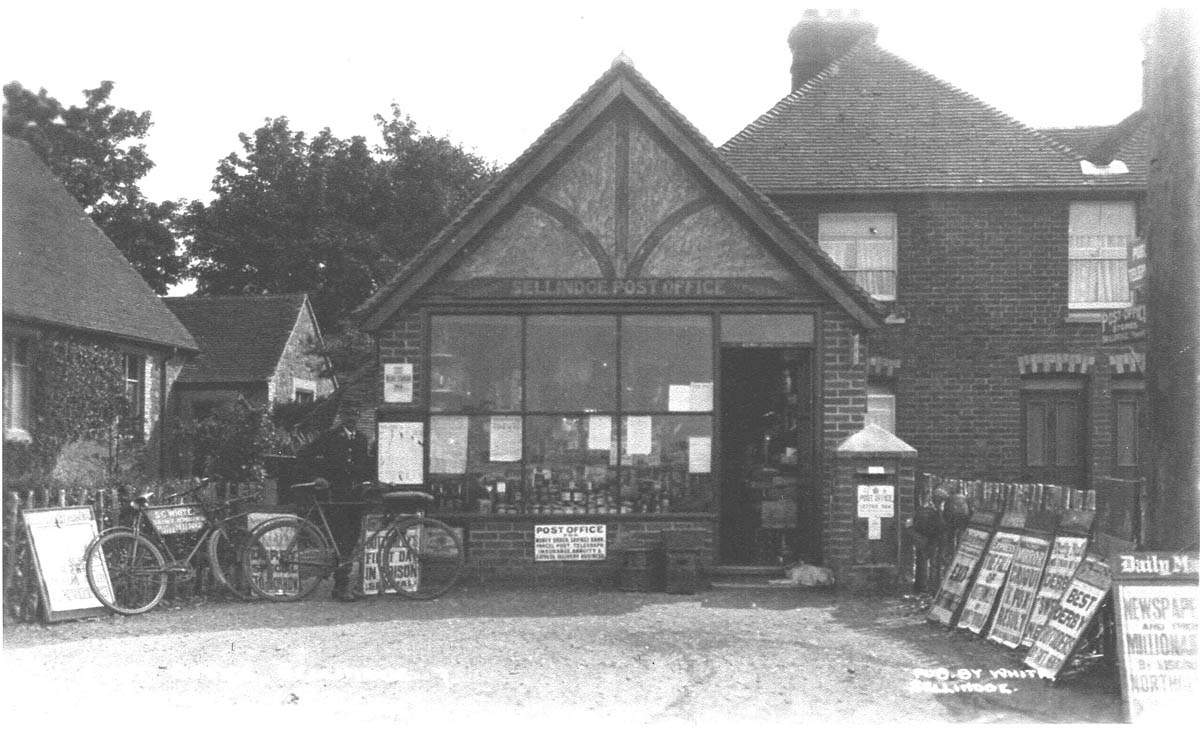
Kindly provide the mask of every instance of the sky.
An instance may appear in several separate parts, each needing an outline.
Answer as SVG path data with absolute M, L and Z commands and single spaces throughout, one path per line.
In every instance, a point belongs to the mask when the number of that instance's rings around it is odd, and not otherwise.
M 624 52 L 655 87 L 714 144 L 719 146 L 790 91 L 788 32 L 814 4 L 776 1 L 535 0 L 418 2 L 207 0 L 198 4 L 117 0 L 102 2 L 11 3 L 1 16 L 7 31 L 0 47 L 0 82 L 17 81 L 30 89 L 44 88 L 66 106 L 83 102 L 82 90 L 115 81 L 114 105 L 152 113 L 154 127 L 144 143 L 156 167 L 141 183 L 149 199 L 207 199 L 218 159 L 240 149 L 237 134 L 253 132 L 268 118 L 287 115 L 294 129 L 312 134 L 327 126 L 338 137 L 361 135 L 379 143 L 374 114 L 388 115 L 393 101 L 425 131 L 446 136 L 489 161 L 506 165 L 528 146 Z M 879 28 L 878 44 L 1032 127 L 1065 127 L 1116 123 L 1141 105 L 1141 32 L 1154 16 L 1154 7 L 1133 3 L 861 3 L 854 5 Z

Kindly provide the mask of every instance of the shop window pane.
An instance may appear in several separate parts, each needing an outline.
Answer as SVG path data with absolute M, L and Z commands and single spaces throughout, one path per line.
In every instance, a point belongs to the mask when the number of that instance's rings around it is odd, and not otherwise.
M 621 322 L 622 385 L 621 396 L 623 410 L 655 412 L 712 412 L 713 377 L 712 358 L 712 320 L 705 316 L 627 316 Z
M 530 316 L 527 321 L 527 371 L 528 409 L 535 411 L 560 412 L 613 412 L 616 407 L 616 318 L 612 316 L 558 316 Z
M 432 410 L 438 412 L 458 412 L 473 413 L 515 411 L 521 410 L 520 317 L 488 316 L 436 316 L 431 318 L 431 340 L 432 344 L 430 385 Z
M 430 417 L 429 450 L 429 486 L 434 495 L 437 508 L 446 511 L 492 512 L 497 507 L 511 504 L 521 485 L 521 418 L 514 416 L 435 415 Z
M 622 424 L 620 511 L 624 513 L 645 512 L 707 512 L 713 509 L 712 420 L 707 416 L 625 416 Z
M 1055 434 L 1056 466 L 1071 467 L 1078 465 L 1080 460 L 1078 411 L 1075 402 L 1059 401 L 1057 404 Z
M 615 460 L 616 444 L 615 418 L 610 414 L 580 416 L 530 416 L 526 422 L 526 491 L 513 498 L 520 511 L 538 514 L 580 514 L 617 512 Z

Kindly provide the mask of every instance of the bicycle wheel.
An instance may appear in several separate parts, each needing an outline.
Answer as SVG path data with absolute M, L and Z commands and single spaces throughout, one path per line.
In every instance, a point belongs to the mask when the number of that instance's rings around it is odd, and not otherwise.
M 144 536 L 122 529 L 104 533 L 92 541 L 87 550 L 85 558 L 86 577 L 92 592 L 105 607 L 115 612 L 126 615 L 143 613 L 155 607 L 165 595 L 169 579 L 163 554 L 157 546 Z
M 338 561 L 336 552 L 320 530 L 310 522 L 297 517 L 284 517 L 267 521 L 255 527 L 244 551 L 244 574 L 251 590 L 257 596 L 275 601 L 297 601 L 310 595 L 322 581 L 334 571 Z
M 255 598 L 246 574 L 242 555 L 250 536 L 246 529 L 227 524 L 219 527 L 210 534 L 207 545 L 207 552 L 214 579 L 238 599 L 247 600 Z
M 461 574 L 465 561 L 462 544 L 457 531 L 444 523 L 430 518 L 419 517 L 401 521 L 391 527 L 380 546 L 380 574 L 386 584 L 407 598 L 426 600 L 436 598 L 450 589 Z

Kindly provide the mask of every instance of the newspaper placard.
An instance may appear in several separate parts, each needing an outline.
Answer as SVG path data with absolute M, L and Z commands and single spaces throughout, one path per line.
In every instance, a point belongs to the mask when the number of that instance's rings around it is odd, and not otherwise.
M 963 533 L 948 572 L 927 613 L 927 619 L 948 626 L 953 624 L 964 599 L 966 589 L 971 582 L 981 560 L 989 538 L 989 532 L 980 528 L 968 527 Z
M 1118 650 L 1122 691 L 1129 721 L 1136 724 L 1153 723 L 1176 724 L 1195 712 L 1195 696 L 1200 690 L 1197 679 L 1197 654 L 1200 649 L 1200 615 L 1196 612 L 1200 602 L 1200 588 L 1197 584 L 1198 559 L 1195 555 L 1145 552 L 1116 554 L 1113 563 Z
M 965 600 L 962 613 L 957 627 L 979 634 L 983 632 L 1003 586 L 1021 537 L 1015 533 L 997 532 L 993 537 L 973 585 Z
M 98 533 L 91 506 L 21 510 L 40 585 L 46 622 L 92 616 L 101 612 L 105 609 L 92 592 L 86 577 L 86 550 Z M 106 568 L 100 568 L 97 580 L 103 591 L 111 597 Z
M 1088 555 L 1080 564 L 1062 599 L 1034 642 L 1024 660 L 1025 665 L 1036 671 L 1043 677 L 1056 678 L 1065 666 L 1111 587 L 1111 577 L 1107 563 L 1097 556 Z
M 534 544 L 534 561 L 585 561 L 606 560 L 607 525 L 603 524 L 572 524 L 570 525 L 535 525 Z
M 268 552 L 268 556 L 272 571 L 269 578 L 264 578 L 261 571 L 257 574 L 256 585 L 259 589 L 268 594 L 293 595 L 299 591 L 299 574 L 297 570 L 282 571 L 279 561 L 292 544 L 296 534 L 292 527 L 280 527 L 261 535 L 261 544 Z M 287 513 L 251 513 L 247 515 L 248 527 L 253 528 L 270 519 L 289 516 Z
M 1021 647 L 1029 647 L 1039 634 L 1061 599 L 1085 553 L 1087 542 L 1086 538 L 1074 536 L 1057 536 L 1053 542 L 1046 567 L 1022 637 Z
M 1031 612 L 1049 555 L 1051 545 L 1048 539 L 1035 536 L 1021 536 L 1007 578 L 993 624 L 988 635 L 988 639 L 1011 648 L 1019 647 Z

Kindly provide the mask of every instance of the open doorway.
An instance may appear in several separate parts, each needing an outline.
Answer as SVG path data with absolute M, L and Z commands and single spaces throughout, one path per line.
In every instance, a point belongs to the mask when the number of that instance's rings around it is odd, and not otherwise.
M 772 565 L 801 558 L 814 564 L 820 561 L 820 518 L 816 492 L 812 350 L 796 348 L 728 347 L 721 349 L 721 383 L 720 406 L 722 458 L 719 546 L 721 563 L 739 565 Z

